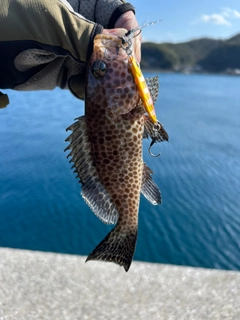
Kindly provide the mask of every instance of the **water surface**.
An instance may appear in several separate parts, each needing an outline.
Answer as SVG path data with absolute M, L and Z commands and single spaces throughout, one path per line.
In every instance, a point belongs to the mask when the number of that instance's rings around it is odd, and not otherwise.
M 240 77 L 226 76 L 160 74 L 160 91 L 156 106 L 158 117 L 170 135 L 169 143 L 154 145 L 153 152 L 161 152 L 160 158 L 152 158 L 147 151 L 150 141 L 144 141 L 144 160 L 154 172 L 154 179 L 162 190 L 163 204 L 159 206 L 153 206 L 142 197 L 139 214 L 139 233 L 135 260 L 213 268 L 240 270 L 240 101 Z M 69 92 L 58 89 L 52 91 L 31 92 L 27 93 L 8 91 L 11 104 L 0 112 L 0 246 L 75 254 L 87 255 L 98 244 L 111 228 L 100 222 L 89 209 L 79 194 L 80 188 L 63 151 L 67 144 L 63 142 L 68 134 L 64 129 L 72 123 L 74 118 L 83 114 L 83 103 L 74 98 Z

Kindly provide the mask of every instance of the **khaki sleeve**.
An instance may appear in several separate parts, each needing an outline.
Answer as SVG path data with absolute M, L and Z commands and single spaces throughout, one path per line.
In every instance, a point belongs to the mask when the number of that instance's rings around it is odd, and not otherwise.
M 108 29 L 114 28 L 115 23 L 120 16 L 125 12 L 130 10 L 135 13 L 134 7 L 129 3 L 124 0 L 68 0 L 74 9 L 74 10 L 90 20 L 100 24 L 105 28 L 110 28 Z
M 102 32 L 102 26 L 89 20 L 73 11 L 71 6 L 66 0 L 1 0 L 0 13 L 0 81 L 0 88 L 6 88 L 24 90 L 51 89 L 57 86 L 64 88 L 68 87 L 68 81 L 72 76 L 80 73 L 84 74 L 86 65 L 92 51 L 94 35 Z

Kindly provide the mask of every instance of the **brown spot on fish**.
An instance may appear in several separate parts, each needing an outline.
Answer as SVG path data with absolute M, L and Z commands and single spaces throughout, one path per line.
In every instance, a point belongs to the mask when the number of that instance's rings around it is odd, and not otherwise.
M 118 67 L 118 63 L 117 62 L 113 62 L 112 64 L 112 68 L 110 69 L 114 70 Z

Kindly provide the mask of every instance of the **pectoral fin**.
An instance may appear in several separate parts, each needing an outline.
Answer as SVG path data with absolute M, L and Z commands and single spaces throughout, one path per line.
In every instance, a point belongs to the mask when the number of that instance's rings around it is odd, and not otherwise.
M 146 78 L 146 82 L 153 102 L 153 104 L 155 104 L 158 94 L 159 87 L 158 76 L 154 77 L 148 78 Z M 138 107 L 139 109 L 139 113 L 141 110 L 141 113 L 145 114 L 146 112 L 145 107 L 144 107 L 141 99 L 139 99 Z
M 158 96 L 159 88 L 159 83 L 158 76 L 153 77 L 147 78 L 146 77 L 146 82 L 150 92 L 153 103 L 154 105 L 156 101 Z
M 65 150 L 71 150 L 67 157 L 72 157 L 70 162 L 74 162 L 72 168 L 75 167 L 75 171 L 82 185 L 82 189 L 81 193 L 83 198 L 88 205 L 97 217 L 105 223 L 108 224 L 116 224 L 118 219 L 118 211 L 115 205 L 110 196 L 102 184 L 100 180 L 96 169 L 93 164 L 91 153 L 91 148 L 90 144 L 88 140 L 87 132 L 87 128 L 84 115 L 76 119 L 77 121 L 65 130 L 72 130 L 72 132 L 65 141 L 71 142 Z
M 155 205 L 161 204 L 162 200 L 161 195 L 161 193 L 158 187 L 152 179 L 151 176 L 151 174 L 153 174 L 152 170 L 144 163 L 143 164 L 143 170 L 142 183 L 141 192 L 149 202 Z
M 156 130 L 156 128 L 153 124 L 151 120 L 148 116 L 149 115 L 144 115 L 145 119 L 144 127 L 143 138 L 147 138 L 151 137 L 156 142 L 168 141 L 169 137 L 168 138 L 168 134 L 161 123 L 158 120 L 158 126 Z
M 142 104 L 141 99 L 140 101 L 139 108 L 144 115 L 145 119 L 143 138 L 147 138 L 150 136 L 153 140 L 154 138 L 154 142 L 168 141 L 168 135 L 166 131 L 160 122 L 158 121 L 159 126 L 158 124 L 157 131 L 153 123 L 149 117 L 149 116 L 145 114 L 146 112 L 144 107 Z M 154 105 L 155 103 L 158 95 L 159 87 L 159 83 L 157 75 L 156 77 L 147 78 L 146 81 L 147 84 L 150 92 L 153 103 Z

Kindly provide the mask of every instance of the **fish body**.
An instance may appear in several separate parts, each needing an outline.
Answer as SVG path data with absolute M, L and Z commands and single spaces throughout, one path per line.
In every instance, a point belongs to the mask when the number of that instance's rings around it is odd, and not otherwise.
M 95 260 L 112 261 L 124 267 L 127 272 L 130 267 L 136 244 L 138 227 L 138 214 L 141 191 L 151 203 L 156 204 L 161 203 L 161 195 L 158 188 L 151 178 L 152 171 L 142 161 L 142 138 L 154 134 L 151 120 L 146 114 L 140 98 L 139 93 L 128 64 L 128 57 L 126 52 L 121 46 L 121 40 L 114 36 L 101 34 L 95 37 L 93 54 L 89 62 L 89 68 L 87 74 L 85 94 L 85 116 L 78 118 L 76 122 L 68 128 L 73 132 L 67 139 L 70 143 L 67 149 L 71 150 L 70 154 L 73 165 L 82 185 L 82 196 L 91 209 L 104 223 L 116 225 L 97 247 L 90 254 L 86 260 Z M 157 134 L 157 141 L 167 140 L 167 134 L 161 125 L 161 129 Z M 157 95 L 156 80 L 148 81 L 152 86 L 153 95 Z

